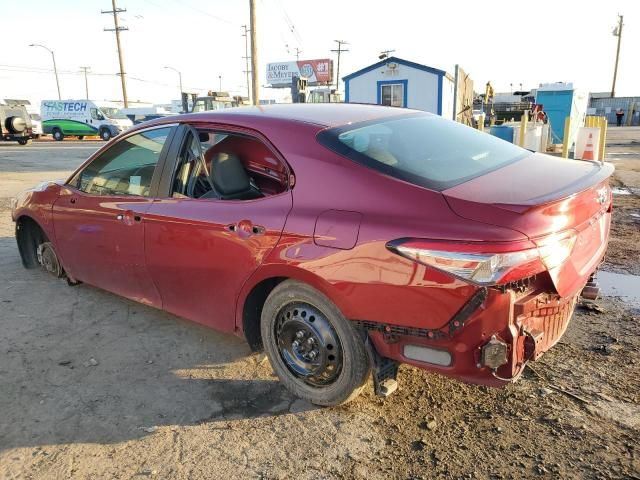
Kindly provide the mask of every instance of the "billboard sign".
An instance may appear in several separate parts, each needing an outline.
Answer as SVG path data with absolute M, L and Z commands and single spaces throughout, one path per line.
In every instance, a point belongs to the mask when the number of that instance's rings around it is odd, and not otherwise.
M 277 62 L 267 64 L 267 83 L 275 87 L 287 87 L 291 86 L 292 77 L 296 76 L 307 79 L 308 86 L 324 85 L 328 85 L 332 83 L 333 61 L 329 59 L 316 59 L 314 60 L 308 60 Z

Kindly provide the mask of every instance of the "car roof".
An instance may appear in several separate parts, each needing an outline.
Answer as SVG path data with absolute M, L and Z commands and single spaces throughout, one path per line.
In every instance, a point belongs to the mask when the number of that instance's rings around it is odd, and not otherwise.
M 257 120 L 271 119 L 286 120 L 313 124 L 325 127 L 332 127 L 364 121 L 400 116 L 412 113 L 417 113 L 419 111 L 402 108 L 375 105 L 344 103 L 333 103 L 311 104 L 299 103 L 301 104 L 277 104 L 257 106 L 244 106 L 198 113 L 198 120 L 204 120 L 233 122 L 234 118 L 243 123 L 251 117 Z M 181 121 L 185 118 L 173 117 L 173 121 Z M 195 119 L 195 115 L 189 118 Z

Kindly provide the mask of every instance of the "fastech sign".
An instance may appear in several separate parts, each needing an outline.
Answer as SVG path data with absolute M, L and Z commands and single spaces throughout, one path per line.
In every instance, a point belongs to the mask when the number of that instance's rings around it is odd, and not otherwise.
M 267 83 L 275 87 L 287 87 L 291 86 L 292 77 L 296 76 L 307 79 L 309 86 L 323 85 L 332 84 L 333 61 L 329 59 L 317 59 L 315 60 L 308 60 L 281 62 L 267 64 Z

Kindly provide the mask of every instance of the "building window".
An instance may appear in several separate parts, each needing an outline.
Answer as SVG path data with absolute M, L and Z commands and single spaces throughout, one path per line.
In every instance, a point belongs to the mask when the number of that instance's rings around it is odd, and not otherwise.
M 384 105 L 398 107 L 405 107 L 404 102 L 404 85 L 400 83 L 396 84 L 392 84 L 380 85 L 381 92 L 380 93 L 381 104 Z

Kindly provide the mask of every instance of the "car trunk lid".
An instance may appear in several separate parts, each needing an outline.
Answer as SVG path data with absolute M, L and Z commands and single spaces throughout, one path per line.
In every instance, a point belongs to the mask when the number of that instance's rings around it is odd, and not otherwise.
M 542 154 L 532 154 L 519 161 L 446 190 L 442 192 L 453 211 L 461 217 L 519 231 L 536 243 L 552 236 L 576 235 L 576 240 L 568 261 L 548 271 L 559 294 L 565 296 L 577 293 L 586 282 L 604 254 L 609 233 L 611 194 L 607 181 L 615 169 L 609 164 L 561 159 Z

